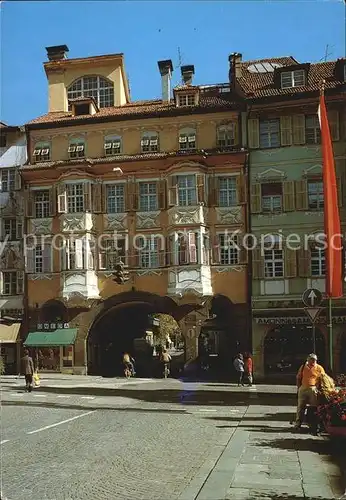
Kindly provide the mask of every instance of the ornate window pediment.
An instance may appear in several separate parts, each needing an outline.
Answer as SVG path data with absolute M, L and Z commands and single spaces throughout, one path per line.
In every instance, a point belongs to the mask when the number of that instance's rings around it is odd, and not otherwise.
M 258 179 L 262 181 L 267 180 L 282 180 L 286 177 L 286 173 L 280 170 L 274 168 L 270 168 L 258 174 Z

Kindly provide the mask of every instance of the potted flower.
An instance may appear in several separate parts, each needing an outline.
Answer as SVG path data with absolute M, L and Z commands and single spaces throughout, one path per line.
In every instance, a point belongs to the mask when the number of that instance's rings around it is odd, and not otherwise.
M 319 406 L 317 412 L 319 416 L 324 423 L 326 430 L 330 435 L 337 436 L 346 436 L 346 391 L 344 388 L 343 390 L 335 391 L 329 395 L 327 403 Z
M 342 388 L 346 387 L 346 374 L 339 374 L 336 378 L 336 384 L 337 386 Z

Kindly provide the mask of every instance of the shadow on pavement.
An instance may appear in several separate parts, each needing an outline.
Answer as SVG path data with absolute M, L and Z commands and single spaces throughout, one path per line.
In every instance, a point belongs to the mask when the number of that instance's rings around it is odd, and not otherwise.
M 289 424 L 290 420 L 292 420 L 293 413 L 265 413 L 260 416 L 251 416 L 247 415 L 241 418 L 243 422 L 244 421 L 269 421 L 286 422 Z M 223 417 L 204 417 L 211 420 L 227 422 L 239 421 L 239 418 L 234 416 L 228 417 Z
M 59 387 L 52 386 L 48 387 L 41 386 L 33 391 L 41 393 L 87 395 L 117 397 L 129 398 L 147 402 L 180 403 L 186 403 L 198 405 L 219 406 L 246 406 L 250 405 L 271 406 L 295 406 L 297 397 L 293 394 L 283 394 L 264 392 L 254 394 L 245 390 L 236 392 L 226 391 L 197 390 L 177 389 L 138 389 L 134 387 L 130 389 L 122 388 L 86 387 L 75 387 L 71 386 Z M 18 386 L 13 386 L 19 393 Z

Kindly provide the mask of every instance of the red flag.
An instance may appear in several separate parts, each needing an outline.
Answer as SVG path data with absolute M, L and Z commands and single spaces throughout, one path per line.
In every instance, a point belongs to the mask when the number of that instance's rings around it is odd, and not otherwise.
M 342 242 L 339 211 L 338 204 L 338 194 L 333 151 L 325 101 L 323 92 L 321 93 L 320 102 L 318 113 L 320 122 L 322 149 L 323 171 L 324 203 L 324 229 L 326 237 L 326 243 L 327 247 L 325 252 L 326 262 L 326 292 L 329 298 L 338 298 L 343 296 L 342 249 Z

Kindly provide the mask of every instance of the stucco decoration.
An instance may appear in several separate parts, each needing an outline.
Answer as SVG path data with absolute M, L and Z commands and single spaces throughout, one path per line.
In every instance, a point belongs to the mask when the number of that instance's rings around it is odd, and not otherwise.
M 144 270 L 140 270 L 136 271 L 136 274 L 139 276 L 154 275 L 158 276 L 162 275 L 162 271 L 155 270 L 151 269 L 146 269 Z
M 275 168 L 270 168 L 266 170 L 257 174 L 256 179 L 263 182 L 264 179 L 273 180 L 278 179 L 282 180 L 286 178 L 287 177 L 287 173 L 285 171 L 279 170 Z
M 4 271 L 4 269 L 18 269 L 22 268 L 24 264 L 23 257 L 20 252 L 19 243 L 15 244 L 7 244 L 1 256 L 1 267 Z
M 200 225 L 205 223 L 206 221 L 207 210 L 202 206 L 193 207 L 189 206 L 187 207 L 174 207 L 168 210 L 169 216 L 169 221 L 170 225 L 175 225 L 196 224 Z
M 77 214 L 72 215 L 68 214 L 64 214 L 61 216 L 62 226 L 62 230 L 66 232 L 81 231 L 88 231 L 95 227 L 95 223 L 96 219 L 94 215 L 87 213 Z
M 50 274 L 38 273 L 40 274 L 29 274 L 27 275 L 29 280 L 32 281 L 48 280 L 52 280 L 54 275 Z
M 246 266 L 218 266 L 220 267 L 215 267 L 215 269 L 217 273 L 236 272 L 244 272 Z
M 62 297 L 69 300 L 75 297 L 82 297 L 88 299 L 98 299 L 99 297 L 98 281 L 96 273 L 93 271 L 83 271 L 79 272 L 73 271 L 61 273 L 62 287 Z
M 127 227 L 127 214 L 125 213 L 119 213 L 117 214 L 106 214 L 105 217 L 105 228 L 108 230 L 126 229 Z
M 160 225 L 158 219 L 158 217 L 160 213 L 160 211 L 154 211 L 150 212 L 137 212 L 136 217 L 136 227 L 139 228 L 150 228 L 159 227 Z
M 307 177 L 310 175 L 321 175 L 322 173 L 322 166 L 321 164 L 317 164 L 303 170 L 303 176 Z
M 235 207 L 222 207 L 216 208 L 217 220 L 218 223 L 225 224 L 240 224 L 243 222 L 242 217 L 242 213 L 241 208 L 242 207 L 239 206 Z
M 1 206 L 1 216 L 19 215 L 23 215 L 23 196 L 20 196 L 20 192 L 12 192 L 8 193 L 2 193 Z
M 52 232 L 52 218 L 35 218 L 30 220 L 30 229 L 33 234 L 51 234 Z
M 181 297 L 189 293 L 209 296 L 213 294 L 211 280 L 211 272 L 209 266 L 201 266 L 195 269 L 187 268 L 178 268 L 180 270 L 170 271 L 169 275 L 168 294 L 171 296 L 176 296 Z
M 285 212 L 279 212 L 275 213 L 259 214 L 256 214 L 256 216 L 260 219 L 274 219 L 282 217 L 287 217 L 288 214 Z

